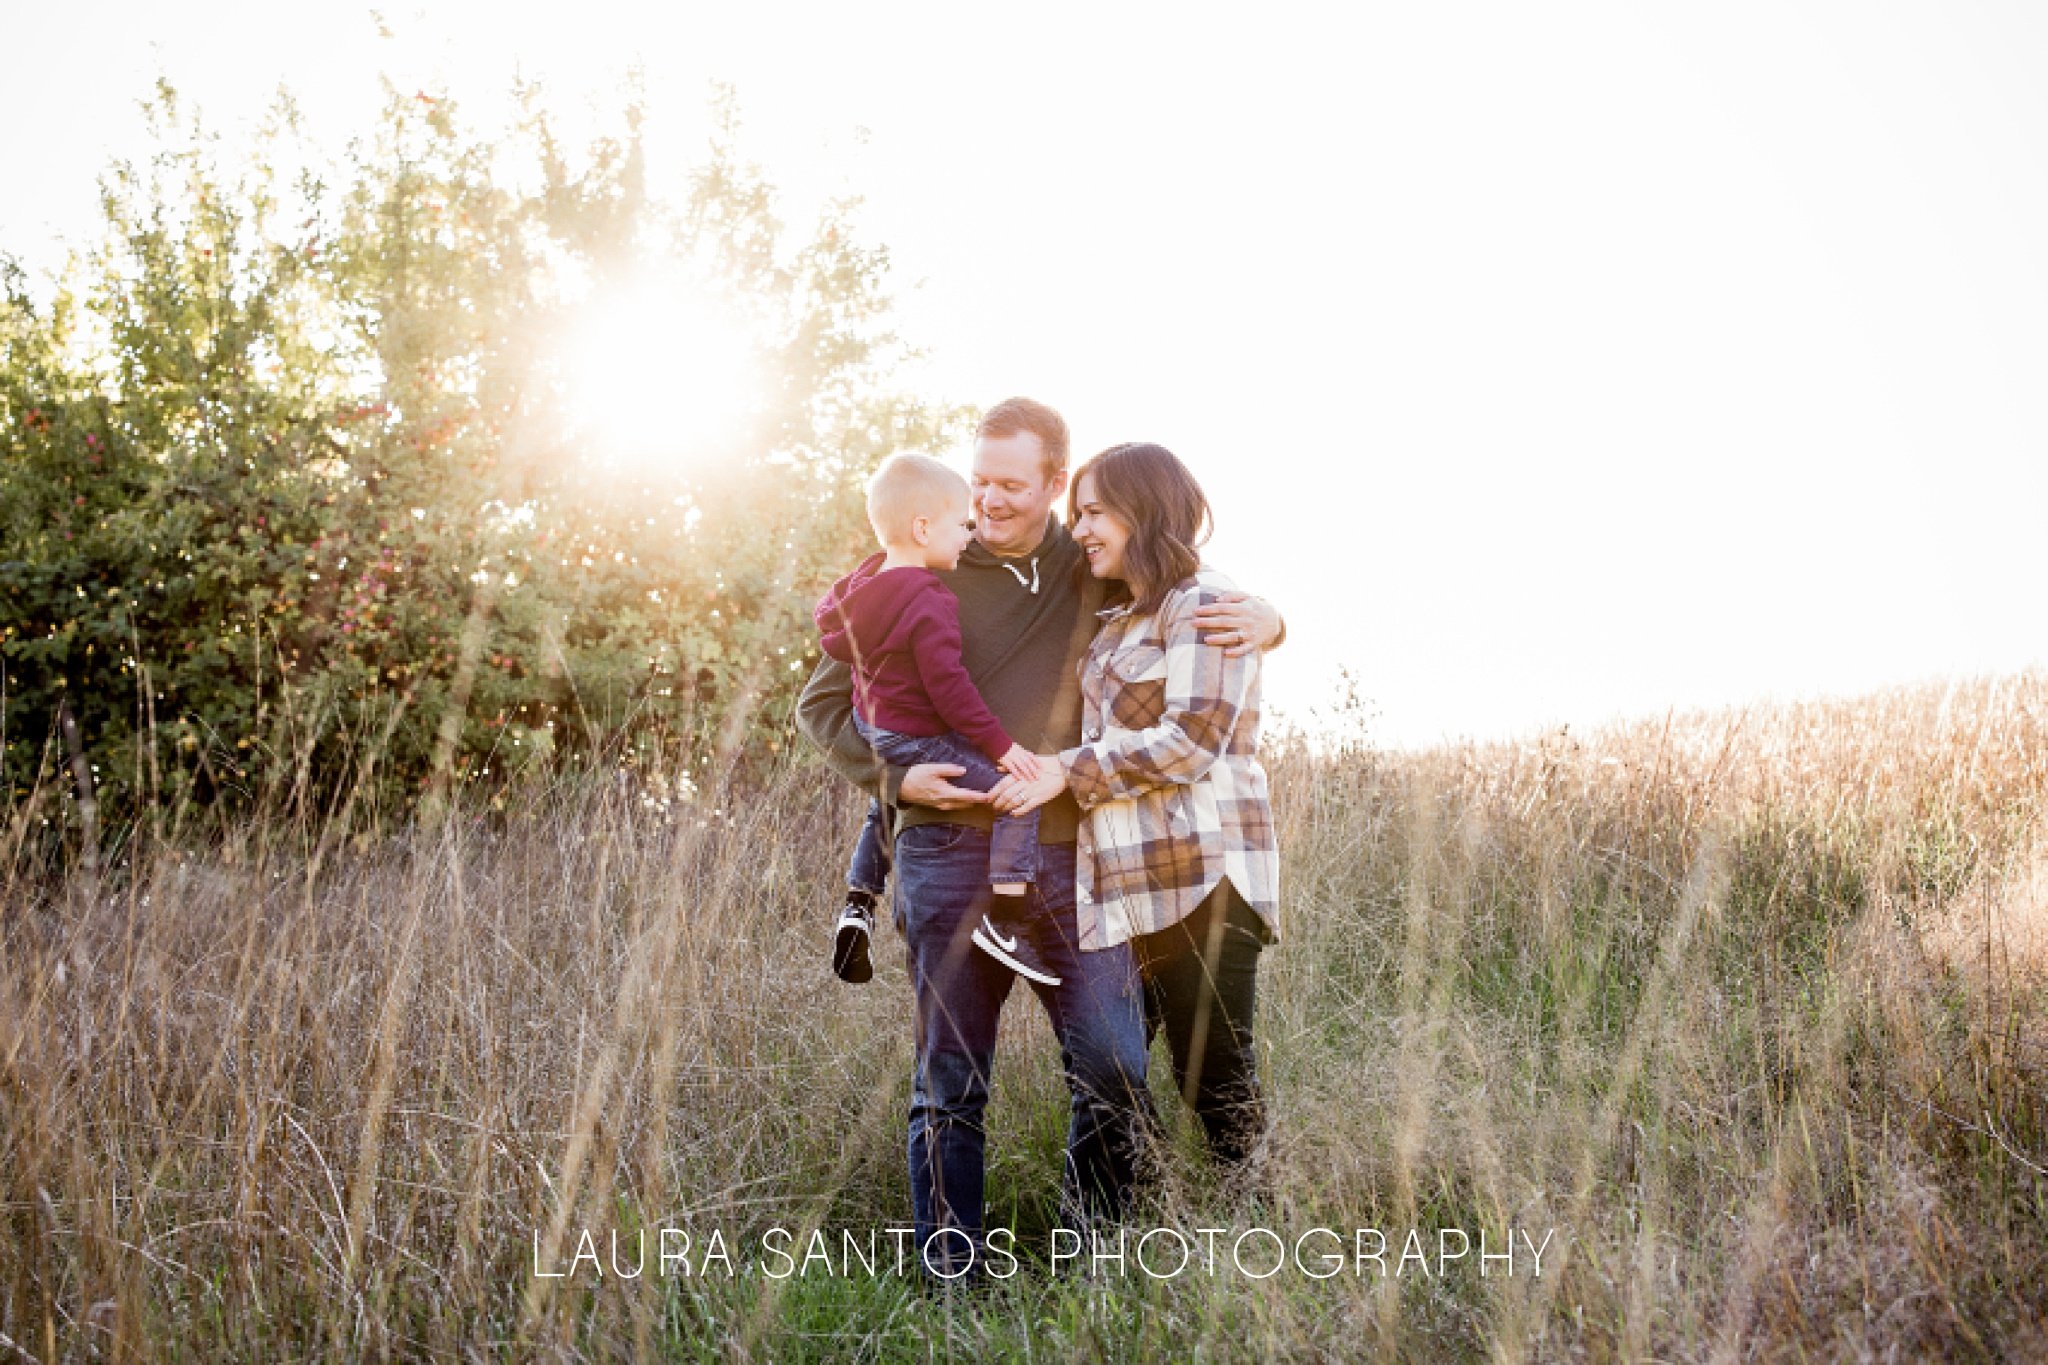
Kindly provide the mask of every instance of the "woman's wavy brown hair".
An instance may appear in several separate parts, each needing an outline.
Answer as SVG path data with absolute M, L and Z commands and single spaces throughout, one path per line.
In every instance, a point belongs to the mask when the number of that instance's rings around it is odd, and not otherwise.
M 1125 589 L 1137 614 L 1157 612 L 1167 593 L 1200 567 L 1198 547 L 1206 541 L 1213 527 L 1212 511 L 1202 489 L 1185 465 L 1165 447 L 1150 443 L 1127 443 L 1113 446 L 1090 458 L 1075 473 L 1069 487 L 1068 526 L 1078 521 L 1082 479 L 1094 480 L 1094 499 L 1131 529 L 1123 557 Z M 1084 560 L 1079 572 L 1089 572 Z

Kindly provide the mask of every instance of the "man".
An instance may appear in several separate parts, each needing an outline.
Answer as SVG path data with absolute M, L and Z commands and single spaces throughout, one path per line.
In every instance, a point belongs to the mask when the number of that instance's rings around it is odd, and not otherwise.
M 971 941 L 989 909 L 989 796 L 948 782 L 964 769 L 936 763 L 900 769 L 879 763 L 855 729 L 849 669 L 828 657 L 809 680 L 799 704 L 799 727 L 838 773 L 896 807 L 896 921 L 904 938 L 916 1002 L 914 1071 L 907 1149 L 917 1236 L 925 1271 L 946 1280 L 976 1273 L 983 1262 L 984 1116 L 1001 1008 L 1016 977 Z M 1009 736 L 1038 754 L 1078 744 L 1081 717 L 1076 666 L 1094 632 L 1104 586 L 1078 569 L 1081 551 L 1051 511 L 1067 484 L 1069 433 L 1058 412 L 1017 397 L 990 408 L 979 425 L 971 483 L 976 538 L 944 580 L 959 599 L 965 670 Z M 1075 924 L 1075 840 L 1080 811 L 1064 794 L 1041 810 L 1039 871 L 1027 908 L 1054 985 L 1030 983 L 1052 1021 L 1072 1099 L 1063 1186 L 1065 1212 L 1082 1220 L 1123 1212 L 1146 1110 L 1143 994 L 1129 945 L 1082 953 Z M 1243 598 L 1204 609 L 1215 645 L 1240 652 L 1277 643 L 1282 632 L 1277 613 L 1259 599 Z

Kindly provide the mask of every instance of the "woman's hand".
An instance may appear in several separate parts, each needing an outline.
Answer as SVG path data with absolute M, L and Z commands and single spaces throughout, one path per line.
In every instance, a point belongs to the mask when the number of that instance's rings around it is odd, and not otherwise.
M 1226 655 L 1237 657 L 1276 646 L 1284 635 L 1284 623 L 1278 611 L 1263 599 L 1239 593 L 1229 593 L 1195 609 L 1194 620 L 1203 642 L 1222 647 Z
M 1041 774 L 1033 780 L 1013 776 L 1005 779 L 989 792 L 990 803 L 999 815 L 1017 815 L 1027 813 L 1044 805 L 1065 791 L 1067 786 L 1064 767 L 1058 755 L 1040 755 L 1037 759 Z

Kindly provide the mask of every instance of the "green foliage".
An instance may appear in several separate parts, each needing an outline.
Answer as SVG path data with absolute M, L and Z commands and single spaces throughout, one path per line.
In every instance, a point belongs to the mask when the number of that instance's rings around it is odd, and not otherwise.
M 164 86 L 149 109 L 158 150 L 145 166 L 117 165 L 102 184 L 106 235 L 43 306 L 11 265 L 0 280 L 0 655 L 5 671 L 0 783 L 15 804 L 39 789 L 82 795 L 81 765 L 101 806 L 123 813 L 151 803 L 245 804 L 256 792 L 286 792 L 313 810 L 349 795 L 385 807 L 423 791 L 600 761 L 684 781 L 694 766 L 782 745 L 792 698 L 815 654 L 806 608 L 815 588 L 863 551 L 858 480 L 891 449 L 941 446 L 958 434 L 960 413 L 894 391 L 888 373 L 904 349 L 888 328 L 887 255 L 852 234 L 852 203 L 834 203 L 800 241 L 777 219 L 773 187 L 739 156 L 729 104 L 705 160 L 671 203 L 650 192 L 636 105 L 618 134 L 571 151 L 530 96 L 518 127 L 496 138 L 467 131 L 448 100 L 391 91 L 380 124 L 336 169 L 314 171 L 287 103 L 252 160 L 225 172 L 218 145 Z M 650 260 L 685 263 L 713 280 L 749 319 L 770 398 L 687 476 L 608 463 L 588 401 L 566 378 L 559 348 L 581 301 Z M 69 711 L 79 742 L 68 754 L 59 717 Z M 673 397 L 647 393 L 651 423 Z

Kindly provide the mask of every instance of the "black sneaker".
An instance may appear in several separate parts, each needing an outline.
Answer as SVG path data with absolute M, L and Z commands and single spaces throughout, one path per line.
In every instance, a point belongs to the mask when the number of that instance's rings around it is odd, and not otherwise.
M 1026 979 L 1050 986 L 1060 985 L 1062 978 L 1052 972 L 1025 931 L 1026 897 L 1013 895 L 994 896 L 994 907 L 971 934 L 975 946 Z
M 871 898 L 854 892 L 849 897 L 839 916 L 835 929 L 833 952 L 833 968 L 837 976 L 850 983 L 865 983 L 873 977 L 873 970 L 869 951 L 874 919 Z

